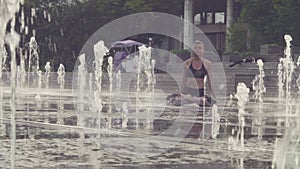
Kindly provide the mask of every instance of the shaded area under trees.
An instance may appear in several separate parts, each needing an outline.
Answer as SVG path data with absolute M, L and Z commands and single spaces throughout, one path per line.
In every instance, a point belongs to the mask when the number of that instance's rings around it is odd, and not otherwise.
M 45 65 L 47 61 L 50 61 L 52 66 L 52 70 L 56 70 L 61 62 L 64 64 L 67 71 L 72 71 L 79 53 L 84 44 L 92 34 L 104 25 L 120 17 L 134 13 L 141 12 L 147 12 L 151 11 L 156 12 L 162 12 L 177 15 L 183 14 L 183 0 L 167 0 L 163 1 L 157 0 L 95 0 L 74 0 L 70 1 L 58 0 L 25 0 L 24 10 L 25 12 L 25 21 L 29 28 L 29 31 L 28 35 L 23 34 L 21 47 L 28 48 L 28 43 L 34 31 L 39 48 L 40 65 L 41 69 Z M 35 16 L 33 17 L 32 9 L 36 12 Z M 33 18 L 33 24 L 31 21 Z
M 230 48 L 233 52 L 247 52 L 251 51 L 254 52 L 259 52 L 261 45 L 266 44 L 276 44 L 280 46 L 284 46 L 284 42 L 283 38 L 284 34 L 290 34 L 293 38 L 293 44 L 300 46 L 300 20 L 296 19 L 300 15 L 300 11 L 296 9 L 300 6 L 300 0 L 235 0 L 238 4 L 242 6 L 241 15 L 234 23 L 230 29 L 230 36 L 228 41 Z

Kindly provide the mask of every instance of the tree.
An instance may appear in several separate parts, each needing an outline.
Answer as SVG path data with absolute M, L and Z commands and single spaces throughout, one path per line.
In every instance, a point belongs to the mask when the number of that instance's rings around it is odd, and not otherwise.
M 49 60 L 52 64 L 55 71 L 61 62 L 65 65 L 66 71 L 72 71 L 76 60 L 83 45 L 92 34 L 104 25 L 114 20 L 123 16 L 138 12 L 148 12 L 152 11 L 159 12 L 163 12 L 175 14 L 179 9 L 178 16 L 182 14 L 183 8 L 183 0 L 166 0 L 164 1 L 156 0 L 77 0 L 69 1 L 59 0 L 25 0 L 25 4 L 24 6 L 27 25 L 29 25 L 30 33 L 24 37 L 23 42 L 28 42 L 31 36 L 33 36 L 32 30 L 35 30 L 36 34 L 36 38 L 40 49 L 40 68 Z M 35 9 L 36 13 L 36 17 L 33 17 L 34 23 L 30 24 L 31 13 L 31 9 Z M 48 22 L 48 14 L 52 18 Z M 46 14 L 46 19 L 44 16 Z
M 276 27 L 280 28 L 282 36 L 281 38 L 282 40 L 283 34 L 290 34 L 293 38 L 293 44 L 298 45 L 300 45 L 300 22 L 298 18 L 299 15 L 300 17 L 300 12 L 298 9 L 300 5 L 300 0 L 273 0 L 273 5 L 276 12 L 277 13 L 275 29 Z
M 227 41 L 228 41 L 230 48 L 233 52 L 246 52 L 247 50 L 247 30 L 243 24 L 241 23 L 233 23 L 233 24 L 230 29 L 230 35 Z
M 229 43 L 233 44 L 238 41 L 238 38 L 245 41 L 244 43 L 248 44 L 245 51 L 259 51 L 260 45 L 265 44 L 276 44 L 283 45 L 283 35 L 287 33 L 292 35 L 294 38 L 293 44 L 297 44 L 300 45 L 298 38 L 300 34 L 300 22 L 296 18 L 300 13 L 297 8 L 300 4 L 300 0 L 235 0 L 242 5 L 241 15 L 233 25 L 231 29 L 232 31 L 232 35 L 229 39 Z M 242 31 L 247 31 L 247 38 L 245 39 L 244 37 L 238 36 L 238 32 Z M 245 25 L 242 28 L 238 25 Z M 239 49 L 242 53 L 244 49 Z

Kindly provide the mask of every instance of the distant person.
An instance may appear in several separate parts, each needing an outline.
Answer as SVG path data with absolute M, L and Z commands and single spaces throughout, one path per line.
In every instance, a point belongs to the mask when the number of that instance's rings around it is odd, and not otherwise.
M 229 65 L 229 67 L 232 67 L 238 64 L 251 62 L 254 63 L 256 62 L 255 58 L 253 57 L 249 58 L 245 58 L 239 61 L 232 63 L 234 64 Z

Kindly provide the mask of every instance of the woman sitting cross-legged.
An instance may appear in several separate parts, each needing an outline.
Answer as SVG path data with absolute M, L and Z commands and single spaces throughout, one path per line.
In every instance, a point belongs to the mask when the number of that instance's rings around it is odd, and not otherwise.
M 212 65 L 210 61 L 204 58 L 204 45 L 201 41 L 197 40 L 194 43 L 194 48 L 192 53 L 192 57 L 186 60 L 184 64 L 184 71 L 181 88 L 181 93 L 183 94 L 180 94 L 181 98 L 180 98 L 182 103 L 196 103 L 199 105 L 204 105 L 204 104 L 208 105 L 212 104 L 211 101 L 212 100 L 216 101 L 215 96 L 215 94 L 212 82 Z M 205 97 L 204 89 L 205 83 L 204 79 L 207 78 L 208 88 L 210 91 L 211 95 L 210 97 L 206 96 Z
M 214 98 L 207 96 L 199 96 L 201 97 L 191 95 L 189 94 L 176 93 L 167 97 L 168 102 L 174 105 L 179 106 L 181 105 L 194 103 L 200 106 L 206 106 L 210 107 L 214 104 L 216 104 L 216 100 Z

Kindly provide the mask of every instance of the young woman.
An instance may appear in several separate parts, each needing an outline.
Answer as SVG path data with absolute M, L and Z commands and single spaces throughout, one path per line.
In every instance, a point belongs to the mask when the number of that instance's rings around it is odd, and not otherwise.
M 212 104 L 212 102 L 215 102 L 215 94 L 212 82 L 212 69 L 211 62 L 203 57 L 204 51 L 204 46 L 202 42 L 198 40 L 197 39 L 194 43 L 194 51 L 192 55 L 192 57 L 185 61 L 184 72 L 181 89 L 181 102 L 183 103 L 187 103 L 191 102 L 196 103 L 200 105 L 207 104 L 207 103 Z M 208 86 L 209 89 L 211 94 L 211 97 L 205 97 L 204 94 L 204 87 L 205 85 L 204 80 L 205 76 L 207 78 Z

